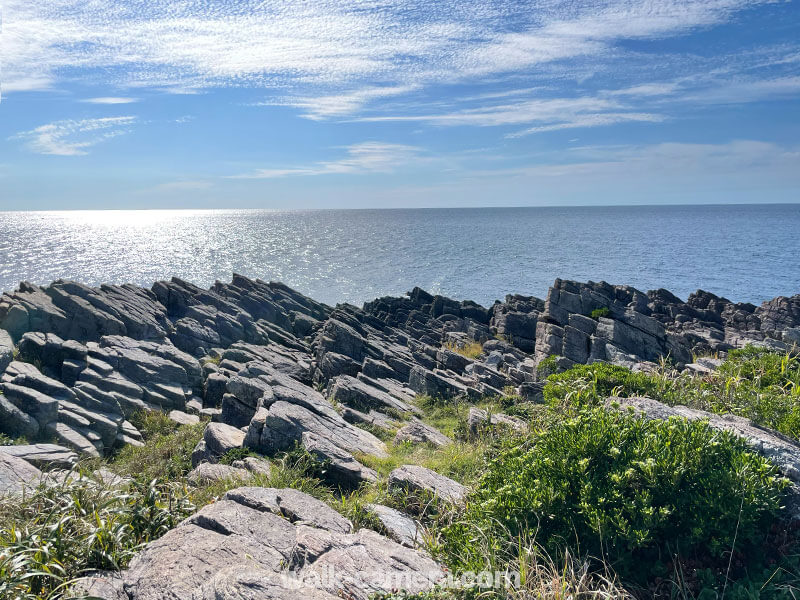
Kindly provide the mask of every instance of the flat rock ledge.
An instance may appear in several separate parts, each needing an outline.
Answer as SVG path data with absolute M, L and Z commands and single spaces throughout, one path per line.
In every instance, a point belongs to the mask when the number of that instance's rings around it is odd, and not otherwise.
M 96 574 L 85 579 L 78 587 L 82 593 L 105 600 L 260 600 L 305 598 L 319 600 L 347 597 L 356 600 L 368 600 L 372 595 L 402 589 L 414 595 L 429 590 L 446 575 L 441 566 L 423 553 L 401 545 L 371 530 L 352 531 L 349 522 L 321 502 L 294 489 L 239 488 L 227 493 L 222 500 L 207 506 L 159 539 L 147 545 L 132 561 L 129 569 L 117 574 Z

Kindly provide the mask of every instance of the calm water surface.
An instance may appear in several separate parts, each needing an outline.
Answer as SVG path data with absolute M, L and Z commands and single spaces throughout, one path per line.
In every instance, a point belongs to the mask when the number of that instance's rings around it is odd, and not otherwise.
M 699 287 L 735 300 L 758 303 L 778 295 L 800 294 L 800 205 L 761 206 L 705 206 L 284 211 L 250 210 L 212 211 L 124 211 L 0 212 L 0 290 L 13 290 L 21 279 L 42 285 L 63 277 L 91 284 L 129 282 L 149 287 L 154 281 L 177 276 L 207 288 L 217 279 L 228 281 L 232 272 L 269 280 L 279 280 L 315 298 L 331 304 L 345 301 L 358 304 L 382 295 L 401 295 L 416 285 L 457 298 L 469 298 L 486 305 L 510 292 L 543 296 L 556 277 L 629 284 L 645 290 L 664 286 L 683 298 Z

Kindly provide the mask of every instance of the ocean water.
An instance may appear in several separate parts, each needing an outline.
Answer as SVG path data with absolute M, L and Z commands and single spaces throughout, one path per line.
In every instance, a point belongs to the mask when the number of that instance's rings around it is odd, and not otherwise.
M 699 288 L 739 301 L 759 303 L 774 296 L 800 294 L 800 204 L 791 205 L 367 210 L 291 211 L 252 210 L 0 212 L 0 290 L 13 290 L 21 279 L 43 285 L 60 278 L 78 280 L 91 285 L 128 282 L 149 287 L 154 281 L 177 276 L 207 288 L 216 280 L 229 281 L 232 272 L 266 280 L 279 280 L 318 300 L 331 304 L 342 302 L 360 303 L 384 295 L 401 295 L 416 285 L 433 292 L 488 305 L 512 292 L 543 297 L 556 277 L 634 285 L 643 290 L 665 287 L 682 298 Z

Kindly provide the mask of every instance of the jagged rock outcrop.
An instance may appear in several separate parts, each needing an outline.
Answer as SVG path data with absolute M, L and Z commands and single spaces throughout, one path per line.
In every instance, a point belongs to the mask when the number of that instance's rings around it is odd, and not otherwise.
M 362 428 L 377 428 L 395 434 L 416 417 L 415 395 L 476 398 L 516 394 L 533 401 L 542 399 L 538 365 L 546 356 L 557 355 L 557 367 L 602 360 L 639 368 L 665 357 L 698 373 L 708 368 L 692 361 L 693 354 L 720 352 L 752 342 L 783 348 L 800 341 L 800 296 L 777 298 L 757 307 L 698 291 L 684 302 L 663 289 L 644 293 L 627 286 L 557 280 L 545 300 L 513 294 L 488 309 L 468 301 L 456 301 L 415 288 L 404 298 L 379 298 L 359 308 L 344 304 L 334 308 L 316 302 L 281 284 L 238 276 L 205 290 L 180 279 L 156 282 L 150 290 L 130 285 L 93 287 L 62 280 L 45 287 L 24 283 L 0 299 L 0 431 L 11 436 L 23 435 L 33 441 L 48 437 L 80 453 L 101 456 L 117 445 L 141 443 L 141 436 L 128 419 L 139 410 L 165 410 L 183 424 L 204 417 L 241 431 L 245 445 L 263 453 L 276 453 L 299 444 L 330 465 L 330 476 L 352 483 L 375 476 L 354 458 L 361 452 L 381 456 L 383 444 Z M 196 460 L 215 460 L 215 455 L 200 448 Z

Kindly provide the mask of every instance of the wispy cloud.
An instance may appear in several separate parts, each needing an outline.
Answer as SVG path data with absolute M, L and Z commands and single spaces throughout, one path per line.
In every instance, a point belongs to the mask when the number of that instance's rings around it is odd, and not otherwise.
M 420 160 L 422 151 L 419 147 L 398 144 L 375 142 L 365 142 L 346 147 L 346 156 L 338 160 L 318 162 L 310 165 L 296 167 L 260 169 L 250 173 L 231 176 L 232 179 L 267 179 L 294 176 L 312 176 L 341 174 L 386 173 L 395 171 L 399 166 Z
M 138 98 L 124 97 L 96 97 L 82 100 L 80 101 L 84 103 L 107 105 L 127 104 L 132 103 L 138 102 Z
M 16 140 L 23 140 L 30 151 L 42 154 L 66 156 L 86 155 L 89 148 L 109 139 L 128 133 L 132 124 L 136 121 L 136 117 L 132 116 L 102 118 L 79 120 L 63 120 L 44 125 L 28 131 L 21 132 L 9 139 Z

